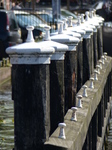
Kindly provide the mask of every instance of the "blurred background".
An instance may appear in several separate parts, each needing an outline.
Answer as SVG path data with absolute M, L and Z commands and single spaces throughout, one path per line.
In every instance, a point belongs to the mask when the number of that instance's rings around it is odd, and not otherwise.
M 44 27 L 47 25 L 51 27 L 50 31 L 51 33 L 56 31 L 57 29 L 57 23 L 58 21 L 68 17 L 68 16 L 72 16 L 74 21 L 73 22 L 75 26 L 77 23 L 77 16 L 81 14 L 81 13 L 85 14 L 86 11 L 90 11 L 94 9 L 96 10 L 96 14 L 99 15 L 104 18 L 103 34 L 104 42 L 104 51 L 108 51 L 108 55 L 112 56 L 112 46 L 111 42 L 112 34 L 112 0 L 0 0 L 0 6 L 1 12 L 3 8 L 4 9 L 8 11 L 12 11 L 15 17 L 14 16 L 10 22 L 11 15 L 7 17 L 9 21 L 9 25 L 13 25 L 13 27 L 11 26 L 8 27 L 10 33 L 11 29 L 15 31 L 15 27 L 18 28 L 18 32 L 23 43 L 24 42 L 26 41 L 27 33 L 26 26 L 31 25 L 35 26 L 34 27 L 33 35 L 35 40 L 38 41 L 42 40 L 44 36 L 45 32 L 44 31 Z M 5 49 L 9 46 L 11 46 L 15 43 L 16 44 L 21 43 L 20 40 L 11 42 L 13 41 L 8 42 L 8 44 L 5 44 Z M 1 44 L 3 40 L 1 35 L 0 40 L 0 44 Z M 8 56 L 4 54 L 2 55 L 5 55 L 0 57 L 1 61 L 2 57 L 6 57 Z M 3 15 L 1 15 L 1 22 L 3 22 Z M 2 43 L 2 47 L 4 47 Z M 0 30 L 3 31 L 3 29 Z

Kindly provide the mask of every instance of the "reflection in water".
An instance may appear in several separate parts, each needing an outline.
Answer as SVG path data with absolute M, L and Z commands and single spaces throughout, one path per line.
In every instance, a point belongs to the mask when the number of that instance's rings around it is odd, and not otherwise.
M 1 86 L 0 87 L 0 150 L 12 150 L 14 146 L 14 116 L 13 101 L 11 99 L 11 84 L 9 80 L 7 83 Z

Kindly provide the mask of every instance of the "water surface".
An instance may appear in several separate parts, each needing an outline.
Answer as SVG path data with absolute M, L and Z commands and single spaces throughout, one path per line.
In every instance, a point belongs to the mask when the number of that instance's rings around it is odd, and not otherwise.
M 3 85 L 0 86 L 0 150 L 12 150 L 14 146 L 14 115 L 13 102 L 11 98 L 11 81 L 9 81 Z

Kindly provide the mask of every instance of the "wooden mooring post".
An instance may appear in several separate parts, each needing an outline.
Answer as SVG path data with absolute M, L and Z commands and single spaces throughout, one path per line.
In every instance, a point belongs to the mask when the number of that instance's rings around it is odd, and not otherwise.
M 68 47 L 68 49 L 65 54 L 64 67 L 64 77 L 65 93 L 65 114 L 70 107 L 71 109 L 71 106 L 75 106 L 76 104 L 76 100 L 77 84 L 77 52 L 78 54 L 77 50 L 77 46 L 80 41 L 80 39 L 76 37 L 70 36 L 66 34 L 63 33 L 63 22 L 60 22 L 60 26 L 58 30 L 59 30 L 57 35 L 55 35 L 51 36 L 51 40 L 54 41 L 61 43 L 63 43 L 67 45 Z
M 33 27 L 31 26 L 32 27 L 28 27 L 28 35 L 26 43 L 21 44 L 16 46 L 7 48 L 7 52 L 10 56 L 10 61 L 12 65 L 12 76 L 11 74 L 12 80 L 12 98 L 14 101 L 14 143 L 15 141 L 14 149 L 17 150 L 26 150 L 24 149 L 31 150 L 42 150 L 44 142 L 49 139 L 50 125 L 50 71 L 49 73 L 50 58 L 51 54 L 55 51 L 53 47 L 48 47 L 42 46 L 37 43 L 35 43 L 32 35 L 32 31 Z

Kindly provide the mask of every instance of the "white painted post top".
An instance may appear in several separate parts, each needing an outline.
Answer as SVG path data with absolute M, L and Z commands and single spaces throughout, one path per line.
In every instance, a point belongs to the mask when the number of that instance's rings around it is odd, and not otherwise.
M 43 42 L 38 42 L 40 46 L 41 45 L 46 44 L 47 47 L 52 47 L 56 50 L 54 51 L 61 51 L 59 52 L 63 51 L 64 51 L 64 52 L 68 50 L 68 46 L 66 44 L 62 44 L 54 41 L 45 41 Z
M 72 36 L 70 36 L 66 34 L 56 34 L 58 35 L 51 36 L 51 40 L 54 41 L 61 43 L 62 43 L 66 44 L 73 43 L 77 45 L 79 43 L 80 39 Z
M 49 46 L 50 47 L 46 46 L 43 42 L 43 45 L 40 44 L 35 42 L 34 41 L 32 32 L 33 28 L 32 26 L 26 28 L 28 29 L 28 34 L 26 42 L 15 46 L 9 47 L 6 49 L 6 53 L 8 53 L 10 57 L 10 60 L 11 64 L 50 64 L 50 58 L 52 54 L 53 52 L 54 54 L 55 50 L 54 48 Z
M 72 16 L 68 16 L 70 17 L 67 17 L 68 21 L 68 27 L 72 27 L 73 25 L 72 26 L 72 21 L 73 17 Z
M 93 9 L 93 17 L 95 17 L 97 19 L 102 20 L 100 21 L 104 22 L 104 18 L 98 15 L 96 15 L 96 11 L 97 10 Z
M 31 43 L 24 43 L 14 46 L 8 47 L 6 50 L 6 52 L 10 55 L 19 54 L 17 55 L 22 55 L 26 54 L 24 55 L 29 54 L 27 55 L 31 54 L 29 55 L 39 54 L 43 54 L 41 53 L 45 54 L 49 53 L 47 54 L 54 52 L 54 48 L 50 47 L 46 47 L 43 45 L 39 43 L 33 42 L 29 42 Z
M 63 23 L 64 22 L 63 26 L 63 30 L 67 30 L 68 25 L 67 22 L 67 18 L 62 18 Z
M 50 32 L 50 28 L 49 27 L 45 27 L 46 32 L 45 35 L 44 41 L 39 42 L 38 41 L 39 45 L 44 46 L 42 45 L 46 45 L 46 47 L 53 47 L 55 49 L 55 53 L 52 54 L 51 59 L 52 60 L 64 60 L 64 55 L 67 50 L 68 50 L 68 46 L 67 45 L 52 41 L 51 42 Z
M 75 37 L 80 39 L 81 38 L 81 34 L 79 33 L 73 32 L 68 30 L 68 27 L 67 30 L 63 30 L 63 34 L 67 34 L 67 35 Z M 51 36 L 59 34 L 57 33 L 59 32 L 55 32 L 50 34 Z
M 85 21 L 86 19 L 87 23 L 93 25 L 97 28 L 100 26 L 98 22 L 93 19 L 89 17 L 89 11 L 86 11 L 85 13 L 86 17 Z
M 77 45 L 79 43 L 80 39 L 72 35 L 74 34 L 72 32 L 70 37 L 68 34 L 66 34 L 65 33 L 68 33 L 65 31 L 65 32 L 64 34 L 63 26 L 64 22 L 63 24 L 63 21 L 59 21 L 58 24 L 59 24 L 58 27 L 58 34 L 57 34 L 53 36 L 52 34 L 51 39 L 51 40 L 56 41 L 58 40 L 58 42 L 63 43 L 63 42 L 66 43 L 73 43 Z
M 73 17 L 69 16 L 71 17 L 68 17 L 69 24 L 68 25 L 68 29 L 67 27 L 68 31 L 76 32 L 82 35 L 80 36 L 83 36 L 86 32 L 83 30 L 82 30 L 80 26 L 74 26 L 72 25 L 72 21 Z
M 34 30 L 34 27 L 32 26 L 27 26 L 26 28 L 28 31 L 29 32 L 27 36 L 26 42 L 34 42 L 34 40 L 32 30 Z
M 89 26 L 89 25 L 88 23 L 88 27 L 86 23 L 81 23 L 81 16 L 78 16 L 78 22 L 76 28 L 78 26 L 79 27 L 87 33 L 85 34 L 93 34 L 93 27 Z M 83 18 L 83 15 L 82 16 Z
M 86 31 L 87 35 L 89 32 L 91 34 L 93 32 L 93 28 L 88 25 L 88 26 L 85 24 L 81 24 L 80 27 L 82 30 Z
M 47 47 L 43 45 L 44 46 L 40 45 L 38 44 L 40 43 L 31 42 L 29 43 L 24 43 L 16 46 L 8 47 L 6 50 L 6 51 L 9 55 L 10 56 L 10 60 L 11 64 L 50 64 L 50 58 L 53 52 L 54 54 L 55 50 L 53 47 Z
M 81 14 L 81 21 L 82 25 L 86 26 L 87 29 L 88 27 L 93 29 L 94 30 L 97 28 L 93 25 L 87 23 L 84 18 L 85 15 L 83 14 Z
M 84 30 L 79 26 L 74 26 L 72 27 L 68 27 L 68 30 L 74 32 L 76 32 L 82 35 L 82 36 L 85 35 L 86 31 Z
M 90 12 L 89 10 L 89 15 L 91 19 L 92 19 L 100 24 L 104 23 L 103 22 L 102 20 L 98 18 L 93 15 L 94 13 L 94 11 L 92 9 Z
M 93 17 L 95 17 L 95 18 L 101 21 L 102 21 L 102 24 L 104 22 L 104 18 L 100 16 L 97 15 Z
M 68 48 L 68 51 L 76 51 L 76 47 L 80 41 L 80 39 L 72 36 L 70 36 L 66 34 L 56 34 L 58 35 L 51 36 L 51 40 L 57 42 L 64 44 L 67 44 Z
M 85 14 L 81 14 L 81 23 L 85 23 L 85 19 L 84 18 Z
M 67 30 L 63 30 L 63 34 L 67 34 L 67 35 L 79 38 L 81 38 L 81 34 Z M 59 34 L 57 33 L 59 32 L 55 32 L 50 34 L 51 36 Z
M 53 47 L 55 49 L 55 53 L 52 54 L 51 59 L 52 60 L 64 60 L 64 55 L 67 50 L 68 52 L 68 46 L 66 44 L 62 44 L 54 41 L 43 41 L 38 43 L 40 44 L 38 45 L 43 45 L 43 44 L 47 46 L 45 47 Z

